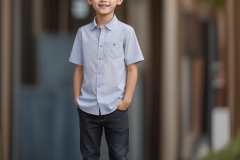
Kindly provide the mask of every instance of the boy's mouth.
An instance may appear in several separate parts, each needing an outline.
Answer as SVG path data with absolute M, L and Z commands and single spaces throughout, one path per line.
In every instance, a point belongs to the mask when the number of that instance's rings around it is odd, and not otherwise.
M 102 8 L 106 8 L 110 6 L 106 4 L 105 4 L 100 4 L 99 7 Z

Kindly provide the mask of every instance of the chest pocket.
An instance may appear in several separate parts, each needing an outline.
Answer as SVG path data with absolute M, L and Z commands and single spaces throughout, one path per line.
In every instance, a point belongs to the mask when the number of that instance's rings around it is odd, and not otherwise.
M 107 45 L 107 56 L 108 56 L 114 59 L 117 58 L 121 57 L 124 53 L 123 50 L 123 42 L 119 41 L 111 41 L 113 42 L 108 42 Z

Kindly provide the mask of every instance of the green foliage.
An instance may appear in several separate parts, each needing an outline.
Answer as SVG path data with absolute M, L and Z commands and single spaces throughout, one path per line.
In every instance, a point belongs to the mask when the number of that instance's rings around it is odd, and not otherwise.
M 227 146 L 220 150 L 216 152 L 215 152 L 212 150 L 204 157 L 199 160 L 240 160 L 240 131 L 239 129 L 237 136 L 232 139 Z
M 212 8 L 216 10 L 224 6 L 225 4 L 225 0 L 196 0 L 197 2 L 201 2 L 209 4 Z

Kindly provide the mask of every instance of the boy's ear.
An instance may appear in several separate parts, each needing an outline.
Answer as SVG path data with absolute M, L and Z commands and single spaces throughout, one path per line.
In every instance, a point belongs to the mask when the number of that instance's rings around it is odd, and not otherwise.
M 90 6 L 92 4 L 92 0 L 87 0 Z
M 124 1 L 122 0 L 117 0 L 117 5 L 122 5 L 120 4 Z

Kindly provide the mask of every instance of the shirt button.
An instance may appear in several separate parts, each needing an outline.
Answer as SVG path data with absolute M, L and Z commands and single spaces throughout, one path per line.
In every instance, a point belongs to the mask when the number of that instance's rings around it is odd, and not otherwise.
M 100 73 L 101 72 L 97 73 L 100 74 Z
M 100 58 L 99 58 L 100 60 L 102 59 Z
M 100 87 L 99 84 L 98 87 Z
M 99 46 L 102 47 L 102 45 Z
M 100 98 L 99 96 L 98 98 Z
M 103 33 L 102 34 L 103 36 Z

